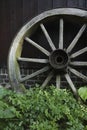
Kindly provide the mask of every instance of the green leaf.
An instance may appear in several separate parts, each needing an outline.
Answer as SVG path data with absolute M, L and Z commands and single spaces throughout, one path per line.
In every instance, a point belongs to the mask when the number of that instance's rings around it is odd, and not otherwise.
M 0 110 L 3 109 L 7 108 L 8 106 L 8 104 L 2 101 L 0 101 Z
M 4 119 L 11 118 L 15 117 L 15 113 L 11 110 L 12 108 L 13 107 L 9 108 L 8 108 L 4 110 L 5 109 L 1 110 L 0 111 L 0 118 Z
M 9 91 L 3 87 L 0 87 L 0 99 L 1 99 L 10 93 L 10 89 Z
M 15 115 L 9 108 L 5 110 L 4 113 L 4 118 L 11 118 L 15 117 Z
M 81 98 L 85 101 L 87 100 L 87 87 L 81 87 L 80 89 L 79 87 L 78 93 Z

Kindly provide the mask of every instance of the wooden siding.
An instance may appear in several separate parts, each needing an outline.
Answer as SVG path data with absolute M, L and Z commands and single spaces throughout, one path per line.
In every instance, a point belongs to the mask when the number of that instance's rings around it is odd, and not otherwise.
M 53 8 L 66 7 L 72 7 L 79 8 L 87 10 L 87 0 L 0 0 L 0 64 L 5 63 L 7 60 L 8 51 L 10 47 L 11 43 L 12 40 L 18 31 L 24 24 L 25 23 L 31 19 L 31 18 L 36 16 L 38 14 L 46 10 L 53 9 Z

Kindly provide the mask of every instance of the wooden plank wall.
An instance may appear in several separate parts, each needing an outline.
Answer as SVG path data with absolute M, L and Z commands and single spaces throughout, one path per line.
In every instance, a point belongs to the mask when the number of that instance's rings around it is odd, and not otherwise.
M 38 14 L 40 14 L 40 13 L 50 9 L 64 7 L 72 7 L 79 8 L 87 10 L 87 0 L 0 0 L 0 66 L 3 62 L 4 64 L 7 60 L 8 51 L 10 47 L 11 43 L 12 40 L 20 28 L 28 21 L 33 17 L 34 17 Z

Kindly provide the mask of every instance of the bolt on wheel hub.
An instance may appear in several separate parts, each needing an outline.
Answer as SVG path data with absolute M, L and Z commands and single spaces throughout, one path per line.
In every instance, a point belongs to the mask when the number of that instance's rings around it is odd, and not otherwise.
M 49 57 L 49 61 L 51 66 L 55 69 L 61 71 L 65 70 L 66 69 L 69 62 L 69 57 L 67 53 L 63 50 L 61 49 L 56 49 L 58 50 L 54 50 Z

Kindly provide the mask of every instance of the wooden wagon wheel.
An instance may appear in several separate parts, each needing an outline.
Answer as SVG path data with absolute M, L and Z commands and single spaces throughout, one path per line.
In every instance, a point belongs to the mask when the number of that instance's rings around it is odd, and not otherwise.
M 8 60 L 8 64 L 9 76 L 12 87 L 17 91 L 19 90 L 20 83 L 21 83 L 45 72 L 49 70 L 50 70 L 47 77 L 46 78 L 44 82 L 43 80 L 42 87 L 46 86 L 51 79 L 55 76 L 56 86 L 56 87 L 60 88 L 61 80 L 61 75 L 63 75 L 74 93 L 76 94 L 76 87 L 75 87 L 73 82 L 70 77 L 69 72 L 71 72 L 77 76 L 78 77 L 86 80 L 87 82 L 87 76 L 77 70 L 77 67 L 81 66 L 82 69 L 85 66 L 87 66 L 87 62 L 85 61 L 74 61 L 74 58 L 79 57 L 79 56 L 84 54 L 87 50 L 87 47 L 85 47 L 75 52 L 73 52 L 73 50 L 79 40 L 82 36 L 86 29 L 87 17 L 87 11 L 79 10 L 81 9 L 67 8 L 61 8 L 59 9 L 54 9 L 43 13 L 34 18 L 24 26 L 22 28 L 16 36 L 12 43 L 12 45 L 10 49 Z M 66 48 L 64 48 L 64 44 L 65 44 L 63 37 L 64 37 L 64 30 L 65 24 L 64 26 L 65 20 L 64 22 L 65 18 L 70 19 L 68 20 L 73 19 L 71 20 L 72 22 L 75 21 L 80 22 L 81 26 L 82 25 L 73 39 Z M 21 56 L 21 55 L 23 48 L 24 41 L 28 42 L 30 44 L 43 53 L 48 57 L 46 58 L 25 58 Z M 22 78 L 21 76 L 20 69 L 19 61 L 28 62 L 32 62 L 40 64 L 44 64 L 42 65 L 45 66 L 35 72 Z M 56 47 L 45 26 L 45 23 L 48 23 L 48 25 L 50 20 L 52 23 L 55 18 L 56 20 L 54 21 L 59 22 L 59 27 L 58 34 L 59 32 L 58 39 L 58 47 Z M 45 47 L 42 46 L 44 45 L 39 45 L 38 40 L 37 42 L 31 39 L 31 35 L 38 29 L 36 28 L 40 28 L 43 33 L 43 34 L 47 41 L 49 46 L 51 49 L 51 51 L 50 51 Z

